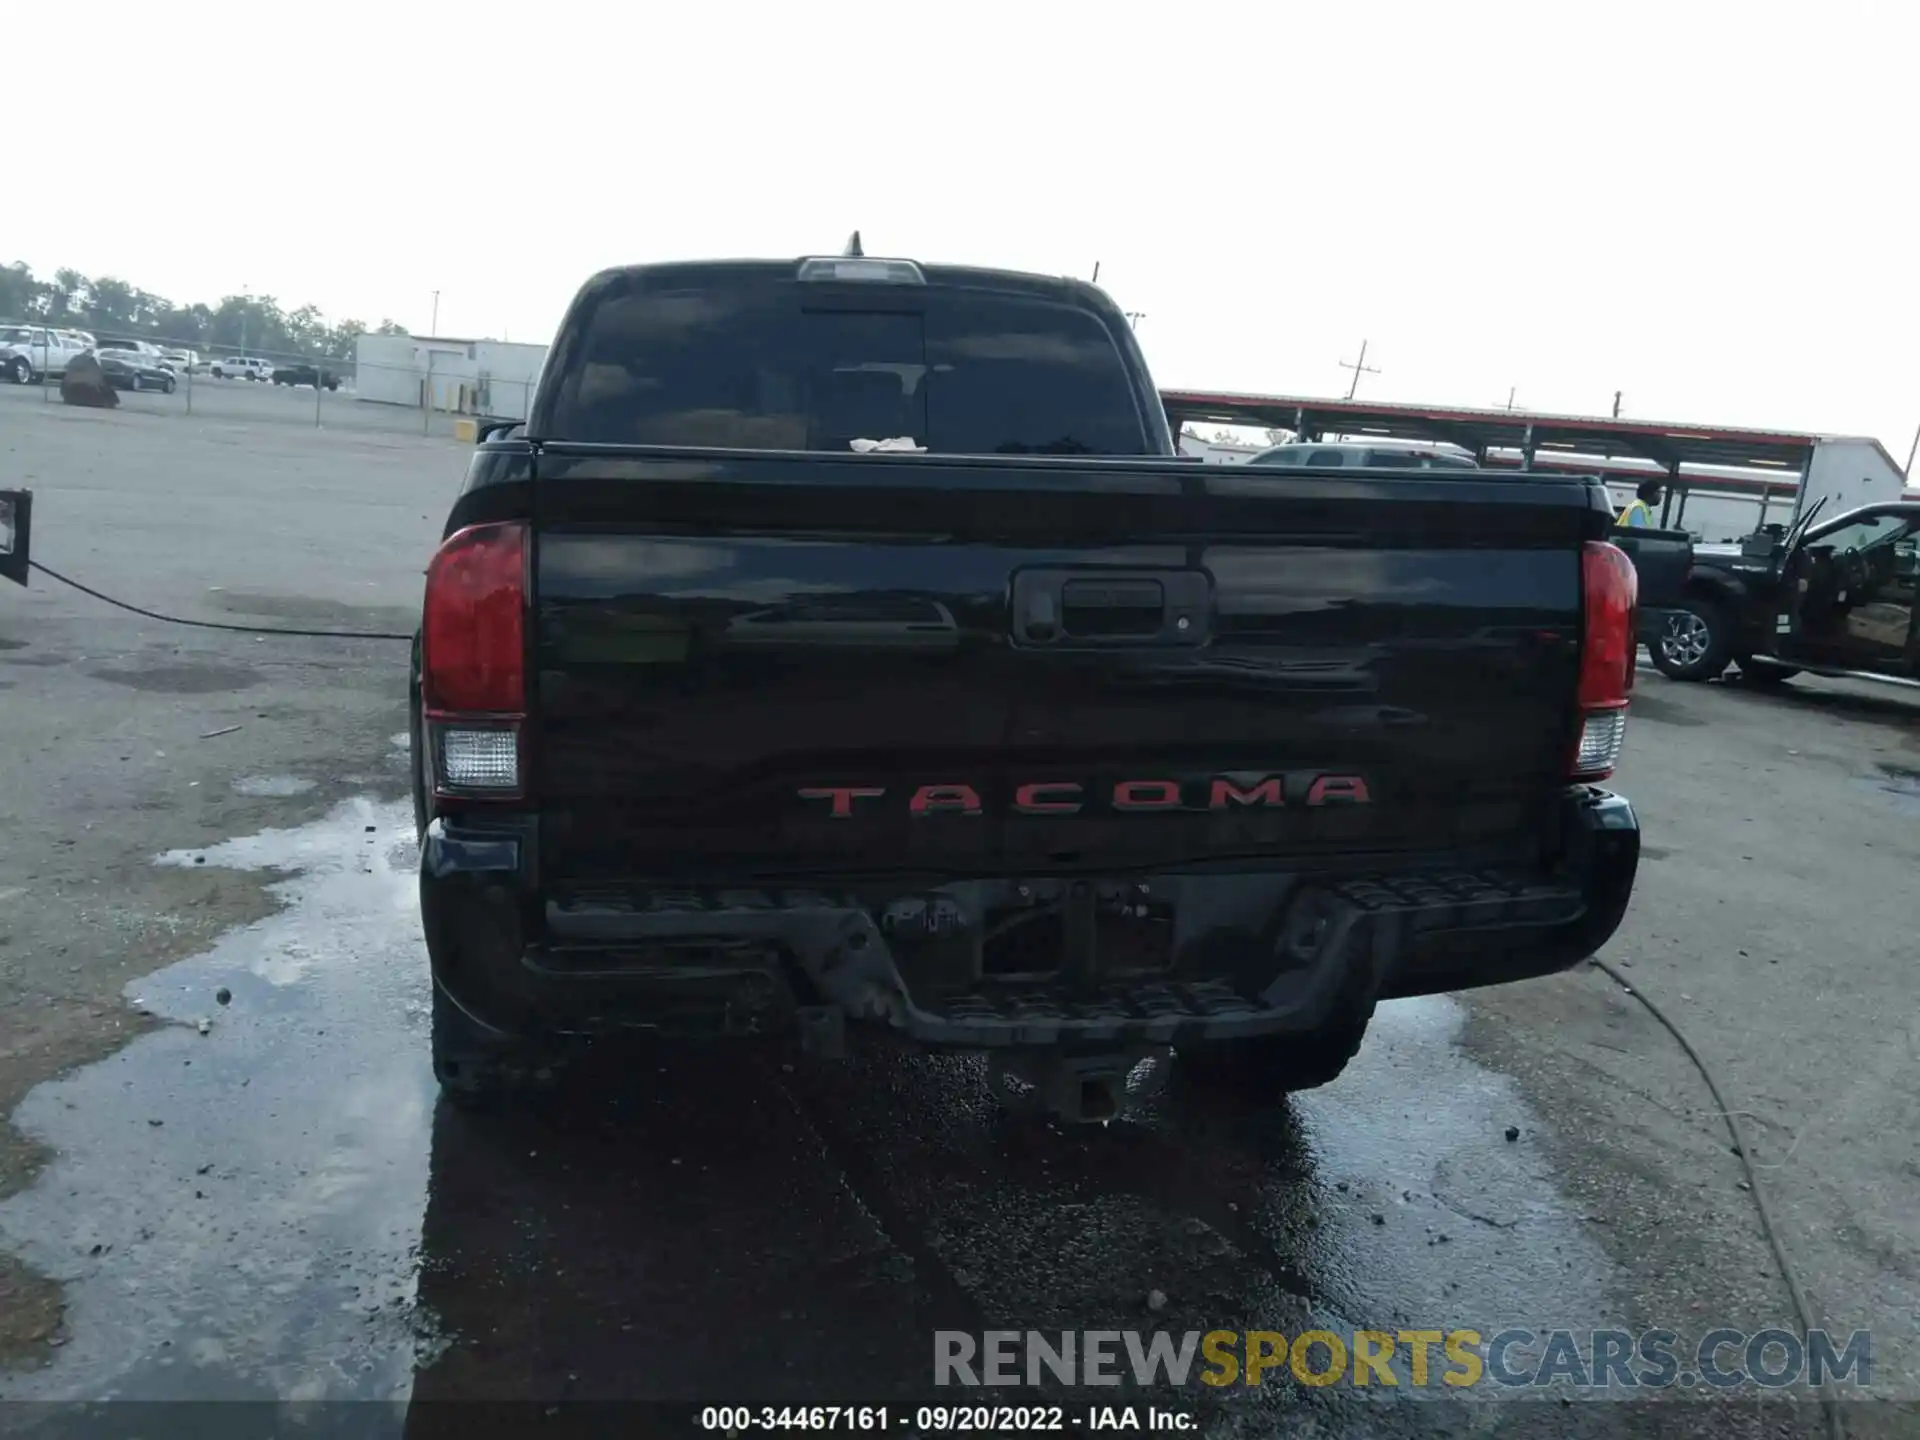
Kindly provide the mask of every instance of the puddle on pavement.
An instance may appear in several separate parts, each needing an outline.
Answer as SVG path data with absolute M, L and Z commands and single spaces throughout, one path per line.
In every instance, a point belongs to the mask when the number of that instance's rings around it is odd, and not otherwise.
M 34 1188 L 0 1206 L 0 1242 L 68 1288 L 68 1342 L 45 1371 L 0 1379 L 8 1398 L 375 1398 L 404 1392 L 418 1342 L 411 1304 L 434 1091 L 422 1041 L 428 988 L 415 915 L 412 821 L 401 807 L 352 801 L 317 823 L 161 857 L 161 863 L 290 872 L 273 886 L 286 910 L 224 937 L 213 950 L 133 983 L 127 996 L 177 1025 L 141 1039 L 111 1059 L 34 1090 L 13 1117 L 20 1128 L 59 1151 Z
M 1890 797 L 1901 810 L 1912 811 L 1920 810 L 1920 771 L 1883 761 L 1878 767 L 1881 772 L 1880 778 L 1861 781 L 1867 788 L 1884 797 Z
M 738 1395 L 740 1375 L 815 1401 L 829 1381 L 862 1396 L 928 1379 L 933 1328 L 1300 1328 L 1307 1318 L 1337 1327 L 1577 1325 L 1605 1320 L 1610 1264 L 1531 1147 L 1506 1143 L 1504 1127 L 1540 1128 L 1513 1085 L 1460 1053 L 1461 1007 L 1443 998 L 1385 1005 L 1353 1069 L 1327 1090 L 1235 1116 L 1166 1095 L 1111 1128 L 1066 1130 L 1010 1120 L 993 1105 L 977 1058 L 863 1052 L 848 1066 L 782 1065 L 733 1052 L 658 1066 L 628 1061 L 547 1105 L 479 1119 L 436 1107 L 425 1042 L 428 985 L 417 920 L 408 807 L 354 800 L 315 823 L 159 857 L 162 864 L 275 871 L 286 910 L 128 988 L 128 996 L 177 1024 L 27 1097 L 14 1121 L 57 1154 L 34 1188 L 0 1206 L 0 1243 L 68 1288 L 68 1342 L 44 1371 L 0 1376 L 7 1398 L 679 1398 Z
M 1359 1060 L 1338 1083 L 1295 1101 L 1320 1183 L 1336 1190 L 1336 1233 L 1322 1242 L 1322 1265 L 1347 1319 L 1365 1326 L 1393 1317 L 1407 1323 L 1472 1324 L 1489 1336 L 1508 1326 L 1539 1328 L 1605 1322 L 1610 1261 L 1578 1212 L 1558 1194 L 1550 1166 L 1535 1148 L 1505 1140 L 1508 1125 L 1536 1134 L 1541 1125 L 1510 1079 L 1475 1065 L 1457 1049 L 1466 1018 L 1462 1004 L 1444 996 L 1384 1004 L 1377 1013 Z

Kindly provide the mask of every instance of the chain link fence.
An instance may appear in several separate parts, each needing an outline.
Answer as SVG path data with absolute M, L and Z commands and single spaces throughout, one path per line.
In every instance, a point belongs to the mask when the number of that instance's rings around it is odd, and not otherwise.
M 281 351 L 241 348 L 197 352 L 150 341 L 116 344 L 118 337 L 96 332 L 94 354 L 113 361 L 109 374 L 122 409 L 202 421 L 279 424 L 465 439 L 471 422 L 526 418 L 537 378 L 524 356 L 517 356 L 516 374 L 499 374 L 486 365 L 485 342 L 433 342 L 405 337 L 379 337 L 384 358 L 358 356 L 343 361 Z M 75 350 L 45 336 L 38 345 L 0 347 L 0 401 L 58 403 L 60 376 Z M 25 371 L 7 357 L 26 357 Z

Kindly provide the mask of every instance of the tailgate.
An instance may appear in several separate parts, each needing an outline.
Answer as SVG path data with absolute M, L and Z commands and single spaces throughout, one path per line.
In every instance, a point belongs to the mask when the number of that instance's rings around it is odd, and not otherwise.
M 1604 535 L 1607 517 L 1578 480 L 1248 473 L 1168 462 L 714 453 L 551 445 L 539 454 L 535 504 L 536 691 L 531 746 L 546 876 L 559 881 L 681 876 L 706 880 L 1103 871 L 1136 867 L 1510 846 L 1545 833 L 1537 817 L 1564 777 L 1575 721 L 1582 540 Z

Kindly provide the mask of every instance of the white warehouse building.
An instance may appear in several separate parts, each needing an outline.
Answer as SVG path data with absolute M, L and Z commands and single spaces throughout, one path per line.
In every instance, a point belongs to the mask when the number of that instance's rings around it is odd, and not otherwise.
M 357 337 L 355 353 L 355 388 L 361 400 L 501 419 L 524 419 L 548 348 L 543 345 L 499 341 L 368 333 Z

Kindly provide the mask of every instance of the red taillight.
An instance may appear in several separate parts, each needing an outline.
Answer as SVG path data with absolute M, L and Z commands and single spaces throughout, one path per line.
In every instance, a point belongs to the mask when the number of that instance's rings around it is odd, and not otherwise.
M 421 684 L 425 726 L 435 795 L 458 799 L 516 800 L 523 794 L 518 740 L 526 705 L 525 614 L 527 599 L 527 527 L 521 522 L 466 527 L 445 540 L 428 568 L 422 635 Z
M 1636 665 L 1637 576 L 1629 557 L 1617 547 L 1604 541 L 1587 541 L 1582 553 L 1583 627 L 1578 686 L 1580 728 L 1571 765 L 1572 779 L 1596 780 L 1608 777 L 1617 763 L 1624 737 L 1627 707 Z
M 429 713 L 516 716 L 525 712 L 526 526 L 521 521 L 465 527 L 447 539 L 434 556 L 427 574 L 422 645 L 422 696 Z

